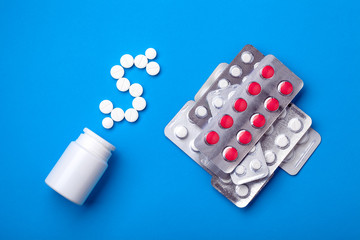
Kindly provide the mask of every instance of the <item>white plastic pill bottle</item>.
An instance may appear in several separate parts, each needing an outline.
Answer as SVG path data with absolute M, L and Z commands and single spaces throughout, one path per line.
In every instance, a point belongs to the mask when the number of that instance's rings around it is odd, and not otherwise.
M 83 133 L 80 135 L 76 141 L 71 142 L 62 155 L 45 180 L 45 183 L 57 192 L 69 200 L 77 204 L 82 205 L 85 201 L 92 190 L 107 168 L 108 166 L 108 160 L 111 156 L 115 148 L 114 146 L 87 128 L 85 128 Z

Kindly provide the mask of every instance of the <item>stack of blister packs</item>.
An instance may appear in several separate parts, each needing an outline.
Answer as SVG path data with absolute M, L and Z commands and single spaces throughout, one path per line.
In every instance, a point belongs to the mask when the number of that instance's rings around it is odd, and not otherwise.
M 272 55 L 265 56 L 251 45 L 246 45 L 230 64 L 223 63 L 218 66 L 196 95 L 194 101 L 188 101 L 165 128 L 165 135 L 205 170 L 212 175 L 212 185 L 238 207 L 246 207 L 272 177 L 278 167 L 293 175 L 297 174 L 320 143 L 321 139 L 319 134 L 310 127 L 312 122 L 311 118 L 291 102 L 303 86 L 303 82 L 292 72 L 276 58 Z

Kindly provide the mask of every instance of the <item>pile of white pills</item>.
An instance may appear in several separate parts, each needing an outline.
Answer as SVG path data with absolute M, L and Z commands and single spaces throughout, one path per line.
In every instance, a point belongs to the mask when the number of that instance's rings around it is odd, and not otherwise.
M 149 48 L 145 51 L 145 55 L 141 54 L 138 55 L 134 58 L 132 55 L 128 54 L 123 55 L 120 59 L 120 65 L 116 65 L 111 68 L 110 73 L 113 78 L 117 80 L 116 85 L 117 89 L 121 92 L 129 91 L 130 95 L 134 98 L 132 102 L 133 108 L 130 108 L 125 111 L 123 109 L 116 107 L 115 109 L 113 103 L 109 100 L 104 100 L 100 103 L 99 107 L 100 111 L 104 114 L 110 114 L 110 117 L 106 117 L 102 120 L 102 124 L 105 129 L 111 129 L 115 122 L 120 122 L 124 119 L 129 122 L 135 122 L 139 117 L 138 111 L 143 111 L 146 107 L 146 100 L 141 96 L 143 93 L 143 88 L 139 83 L 135 83 L 131 84 L 129 80 L 124 77 L 125 72 L 124 68 L 126 69 L 130 68 L 134 66 L 140 69 L 144 69 L 145 67 L 147 73 L 151 76 L 156 76 L 160 71 L 160 66 L 157 62 L 153 61 L 148 61 L 155 59 L 157 55 L 157 51 L 153 48 Z

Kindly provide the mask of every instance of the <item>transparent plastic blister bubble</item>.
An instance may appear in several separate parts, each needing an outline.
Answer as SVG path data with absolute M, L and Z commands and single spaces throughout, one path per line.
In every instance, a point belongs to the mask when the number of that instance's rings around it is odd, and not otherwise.
M 220 112 L 209 121 L 195 140 L 195 145 L 200 151 L 204 157 L 211 161 L 220 169 L 226 173 L 231 173 L 249 151 L 253 148 L 256 143 L 277 118 L 285 107 L 287 106 L 303 86 L 303 82 L 284 65 L 272 55 L 267 55 L 258 65 L 252 73 L 247 78 L 252 80 L 238 87 L 230 100 L 225 103 Z M 237 159 L 233 161 L 228 161 L 224 160 L 223 153 L 224 149 L 229 146 L 235 148 L 238 153 Z M 215 132 L 220 136 L 219 140 L 216 144 L 210 145 L 205 140 L 209 132 Z M 271 66 L 274 70 L 272 78 L 264 79 L 259 74 L 266 66 Z M 254 82 L 261 87 L 261 91 L 255 96 L 249 93 L 249 86 Z M 233 119 L 233 125 L 228 128 L 224 128 L 219 124 L 225 116 L 229 118 Z M 292 86 L 286 95 L 281 93 L 279 87 L 285 82 Z M 276 109 L 274 109 L 274 103 L 270 111 L 266 103 L 269 99 L 277 102 Z M 245 140 L 250 138 L 250 142 L 241 142 L 241 137 L 245 131 L 246 136 Z M 240 100 L 245 103 L 244 104 L 238 104 Z M 240 108 L 245 104 L 245 109 Z
M 260 179 L 264 178 L 269 175 L 269 170 L 267 166 L 262 148 L 260 143 L 258 142 L 239 165 L 235 169 L 230 175 L 233 183 L 236 185 L 240 185 Z
M 291 175 L 296 175 L 302 168 L 321 142 L 321 136 L 314 129 L 310 128 L 300 140 L 294 148 L 288 155 L 284 160 L 280 166 L 282 169 Z
M 271 178 L 275 171 L 308 130 L 311 125 L 311 118 L 293 104 L 290 104 L 283 113 L 260 141 L 261 145 L 262 145 L 265 158 L 269 171 L 268 177 L 241 185 L 236 185 L 232 183 L 226 183 L 222 181 L 215 176 L 212 180 L 213 186 L 236 205 L 239 207 L 246 207 L 258 193 L 267 183 Z M 298 119 L 301 123 L 300 125 L 294 124 L 294 119 Z M 279 141 L 279 135 L 282 140 L 284 135 L 288 141 Z M 249 194 L 244 194 L 246 188 Z M 281 146 L 277 145 L 281 142 Z M 310 158 L 310 155 L 305 156 Z
M 202 96 L 196 101 L 196 103 L 190 111 L 189 116 L 190 120 L 200 127 L 202 127 L 208 123 L 208 121 L 212 116 L 210 112 L 209 106 L 206 100 L 206 96 L 208 92 L 213 91 L 219 88 L 219 83 L 223 78 L 229 82 L 229 85 L 238 84 L 242 82 L 243 77 L 247 75 L 254 70 L 254 65 L 264 58 L 264 55 L 251 45 L 246 45 L 228 66 L 221 73 L 215 81 L 214 80 L 209 88 L 208 84 L 201 89 L 206 89 L 206 91 L 202 91 L 196 95 L 196 99 L 198 95 Z M 196 114 L 196 109 L 199 107 L 205 108 L 209 113 L 205 116 L 200 116 Z

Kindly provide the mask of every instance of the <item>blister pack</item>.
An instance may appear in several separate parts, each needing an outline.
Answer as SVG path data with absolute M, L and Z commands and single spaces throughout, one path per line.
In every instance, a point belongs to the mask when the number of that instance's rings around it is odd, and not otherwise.
M 251 45 L 246 45 L 234 59 L 221 73 L 217 78 L 213 81 L 209 81 L 209 84 L 203 87 L 201 92 L 196 95 L 201 97 L 196 101 L 196 103 L 190 111 L 189 116 L 190 120 L 200 127 L 202 127 L 207 124 L 208 120 L 212 117 L 208 104 L 206 100 L 206 96 L 208 92 L 213 91 L 227 85 L 231 85 L 241 83 L 243 77 L 249 75 L 254 69 L 254 65 L 264 58 L 264 55 Z M 211 80 L 214 78 L 209 78 Z
M 291 175 L 296 175 L 302 168 L 312 154 L 316 149 L 320 143 L 321 141 L 321 136 L 314 129 L 310 128 L 300 140 L 294 148 L 288 155 L 284 160 L 280 166 L 282 169 Z
M 276 170 L 280 167 L 291 175 L 297 174 L 321 141 L 320 135 L 311 128 L 311 118 L 293 104 L 290 103 L 303 86 L 303 82 L 277 59 L 271 55 L 265 56 L 251 45 L 246 45 L 230 64 L 220 63 L 197 93 L 194 101 L 188 101 L 165 128 L 165 135 L 175 144 L 212 176 L 212 185 L 227 198 L 239 207 L 246 207 L 272 177 Z
M 195 145 L 200 151 L 204 157 L 211 161 L 220 169 L 226 173 L 232 172 L 235 168 L 277 118 L 285 107 L 287 106 L 303 86 L 303 82 L 294 74 L 272 55 L 267 55 L 248 76 L 246 82 L 236 89 L 231 101 L 226 102 L 222 109 L 222 111 L 212 118 L 195 140 Z
M 201 130 L 198 126 L 190 122 L 188 118 L 188 114 L 190 110 L 195 103 L 194 101 L 188 101 L 175 116 L 168 124 L 165 128 L 164 132 L 166 137 L 167 137 L 191 158 L 202 167 L 211 174 L 213 174 L 208 169 L 201 164 L 200 159 L 200 153 L 198 149 L 194 145 L 194 139 L 197 137 Z
M 283 112 L 279 118 L 263 137 L 260 142 L 263 148 L 265 158 L 269 173 L 267 177 L 259 180 L 240 185 L 238 185 L 233 182 L 229 183 L 225 183 L 215 176 L 212 181 L 213 186 L 226 197 L 239 207 L 245 207 L 258 193 L 267 183 L 269 181 L 276 170 L 290 152 L 297 144 L 302 137 L 303 137 L 310 127 L 312 122 L 310 117 L 303 112 L 293 104 L 290 104 Z

